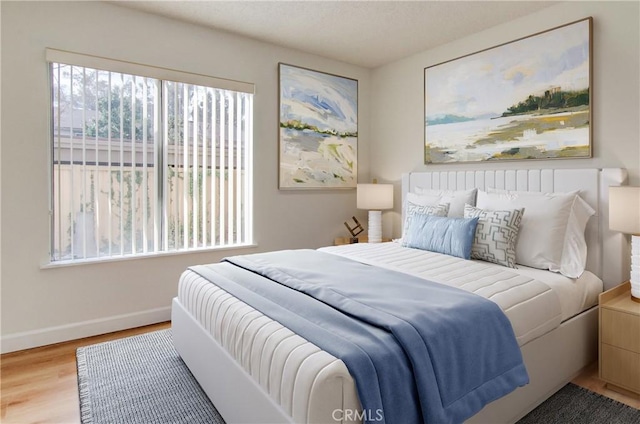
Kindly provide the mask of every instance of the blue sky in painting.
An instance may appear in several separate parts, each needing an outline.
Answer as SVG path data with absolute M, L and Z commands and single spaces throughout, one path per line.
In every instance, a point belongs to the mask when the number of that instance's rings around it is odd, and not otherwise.
M 281 121 L 299 120 L 307 124 L 316 126 L 322 130 L 335 130 L 339 132 L 357 132 L 357 81 L 286 65 L 281 65 L 280 72 L 282 94 L 280 116 Z
M 563 90 L 579 90 L 589 87 L 589 54 L 588 21 L 581 22 L 508 44 L 453 61 L 428 68 L 425 75 L 426 113 L 428 120 L 448 115 L 471 117 L 499 116 L 509 107 L 525 99 L 530 95 L 540 95 L 550 88 L 559 87 Z

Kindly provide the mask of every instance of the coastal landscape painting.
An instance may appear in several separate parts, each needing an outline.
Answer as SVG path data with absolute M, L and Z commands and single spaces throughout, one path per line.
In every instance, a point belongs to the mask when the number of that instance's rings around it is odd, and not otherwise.
M 357 183 L 358 100 L 358 80 L 347 78 L 280 63 L 279 68 L 279 189 L 310 189 L 355 188 Z
M 569 158 L 588 158 L 592 156 L 591 130 L 591 38 L 592 18 L 587 18 L 557 28 L 433 66 L 425 68 L 425 164 L 506 160 Z

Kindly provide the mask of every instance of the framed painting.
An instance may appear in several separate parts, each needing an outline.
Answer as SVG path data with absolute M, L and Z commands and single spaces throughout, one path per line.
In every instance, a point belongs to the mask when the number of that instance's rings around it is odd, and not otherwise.
M 358 81 L 352 79 L 280 63 L 279 68 L 279 189 L 314 189 L 355 188 L 357 183 L 358 106 Z
M 584 19 L 475 53 L 425 68 L 425 164 L 511 160 L 573 158 L 592 158 L 591 116 L 592 54 L 592 17 Z

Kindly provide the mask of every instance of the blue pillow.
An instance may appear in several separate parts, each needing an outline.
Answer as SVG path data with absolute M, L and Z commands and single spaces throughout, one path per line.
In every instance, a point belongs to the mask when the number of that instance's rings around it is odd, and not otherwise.
M 466 259 L 470 259 L 471 250 L 475 236 L 475 232 L 478 221 L 478 217 L 470 218 L 452 218 L 435 216 L 423 214 L 416 214 L 410 221 L 406 232 L 403 236 L 403 246 L 436 252 Z

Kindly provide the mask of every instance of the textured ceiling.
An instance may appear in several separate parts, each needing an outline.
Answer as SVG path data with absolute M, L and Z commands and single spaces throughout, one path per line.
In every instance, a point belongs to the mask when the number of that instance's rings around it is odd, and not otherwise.
M 549 1 L 116 1 L 119 5 L 223 30 L 256 39 L 365 67 L 374 68 L 424 50 L 432 48 L 531 13 L 557 3 Z

